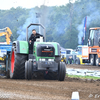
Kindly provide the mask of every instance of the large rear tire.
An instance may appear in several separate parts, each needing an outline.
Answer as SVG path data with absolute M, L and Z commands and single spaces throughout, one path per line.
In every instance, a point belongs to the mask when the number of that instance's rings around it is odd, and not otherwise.
M 27 75 L 27 71 L 28 65 L 28 61 L 26 61 L 25 64 L 25 78 L 26 80 L 28 76 Z
M 25 63 L 27 59 L 27 55 L 25 54 L 19 54 L 14 51 L 14 48 L 13 48 L 11 53 L 10 64 L 10 78 L 15 79 L 25 79 Z
M 66 66 L 64 62 L 60 62 L 58 66 L 58 80 L 60 81 L 64 81 L 66 73 Z

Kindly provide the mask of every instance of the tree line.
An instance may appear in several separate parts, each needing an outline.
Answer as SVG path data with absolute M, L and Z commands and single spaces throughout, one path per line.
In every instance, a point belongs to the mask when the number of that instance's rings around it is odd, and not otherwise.
M 37 23 L 39 22 L 39 18 L 37 18 L 36 13 L 40 13 L 40 21 L 46 28 L 46 41 L 52 42 L 56 42 L 60 43 L 61 46 L 65 48 L 71 48 L 75 49 L 78 44 L 81 44 L 81 41 L 78 40 L 81 39 L 83 35 L 84 23 L 84 19 L 87 15 L 87 24 L 86 37 L 84 43 L 85 44 L 87 44 L 87 40 L 90 26 L 91 27 L 100 27 L 100 7 L 99 5 L 100 1 L 98 0 L 77 0 L 73 3 L 71 3 L 71 2 L 65 5 L 59 6 L 48 7 L 44 5 L 43 5 L 39 8 L 40 7 L 35 7 L 31 9 L 27 9 L 19 7 L 15 8 L 11 8 L 10 10 L 0 10 L 0 29 L 7 27 L 10 27 L 11 31 L 12 29 L 13 37 L 13 41 L 17 40 L 20 35 L 22 34 L 21 31 L 22 31 L 26 34 L 23 28 L 27 28 L 25 27 L 30 23 Z M 0 41 L 5 41 L 5 37 L 0 37 Z M 19 32 L 17 31 L 22 30 Z

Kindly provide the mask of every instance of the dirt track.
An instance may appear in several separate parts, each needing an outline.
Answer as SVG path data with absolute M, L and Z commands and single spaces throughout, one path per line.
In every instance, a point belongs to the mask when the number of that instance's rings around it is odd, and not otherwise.
M 80 65 L 70 64 L 72 65 L 67 65 L 67 68 L 71 68 L 80 69 L 84 69 L 95 70 L 99 70 L 100 72 L 100 65 L 99 67 L 97 66 L 85 65 Z
M 80 100 L 100 100 L 100 80 L 97 81 L 89 80 L 75 79 L 67 78 L 67 76 L 64 82 L 60 82 L 56 80 L 52 80 L 36 79 L 30 81 L 24 80 L 18 80 L 4 79 L 0 79 L 0 100 L 11 100 L 9 99 L 16 100 L 21 100 L 19 99 L 23 100 L 34 99 L 40 100 L 38 99 L 47 100 L 71 100 L 71 95 L 73 91 L 78 91 L 80 96 Z M 72 66 L 71 64 L 70 66 L 66 66 L 68 67 Z

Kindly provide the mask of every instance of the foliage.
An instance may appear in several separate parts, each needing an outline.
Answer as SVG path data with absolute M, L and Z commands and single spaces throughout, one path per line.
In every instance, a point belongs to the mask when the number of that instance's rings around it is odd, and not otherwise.
M 9 27 L 11 30 L 13 34 L 13 40 L 16 40 L 18 36 L 17 31 L 19 26 L 23 25 L 23 24 L 28 17 L 29 10 L 27 9 L 28 10 L 24 9 L 20 8 L 22 7 L 18 7 L 15 9 L 16 8 L 12 8 L 9 10 L 0 10 L 0 29 L 7 27 Z M 5 41 L 5 37 L 3 35 L 3 39 L 2 37 L 0 37 L 0 41 L 4 41 L 3 42 Z
M 67 48 L 76 48 L 77 45 L 82 43 L 78 40 L 82 40 L 81 39 L 83 35 L 83 31 L 84 19 L 87 15 L 87 24 L 86 37 L 84 43 L 85 44 L 87 44 L 89 29 L 91 27 L 100 27 L 100 7 L 99 5 L 100 1 L 98 0 L 88 0 L 88 3 L 87 0 L 75 0 L 75 2 L 73 3 L 69 3 L 65 5 L 59 6 L 48 7 L 43 5 L 39 8 L 40 7 L 36 7 L 31 9 L 25 9 L 20 7 L 14 8 L 9 9 L 11 10 L 0 10 L 0 29 L 7 27 L 10 27 L 11 31 L 12 29 L 13 36 L 13 40 L 19 39 L 18 38 L 19 36 L 23 36 L 25 34 L 26 30 L 25 30 L 27 26 L 26 22 L 28 21 L 37 22 L 39 18 L 36 18 L 35 13 L 37 12 L 41 14 L 40 20 L 42 24 L 46 27 L 46 40 L 52 42 L 52 41 L 60 43 L 61 46 Z M 20 28 L 24 28 L 24 31 L 20 32 Z M 0 41 L 5 41 L 3 40 L 5 39 L 0 37 Z M 30 10 L 32 14 L 33 13 L 34 13 L 32 17 L 30 13 Z M 30 19 L 30 15 L 31 17 L 31 20 L 28 19 Z M 32 21 L 34 20 L 32 19 L 36 20 L 37 21 Z M 20 34 L 24 33 L 23 34 L 23 35 Z M 31 11 L 32 9 L 33 11 Z M 24 25 L 25 23 L 26 25 Z M 29 33 L 31 33 L 30 31 Z M 33 17 L 33 19 L 32 18 Z

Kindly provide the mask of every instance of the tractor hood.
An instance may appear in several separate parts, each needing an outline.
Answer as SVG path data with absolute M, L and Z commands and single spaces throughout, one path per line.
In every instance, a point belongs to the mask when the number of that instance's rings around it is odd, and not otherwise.
M 34 48 L 37 48 L 37 52 L 38 51 L 40 50 L 38 49 L 45 50 L 41 53 L 45 52 L 49 52 L 50 53 L 51 52 L 54 53 L 55 56 L 60 56 L 61 55 L 60 52 L 60 45 L 58 43 L 54 42 L 40 42 L 42 43 L 38 42 L 35 42 L 34 44 Z M 53 52 L 52 51 L 53 49 Z

